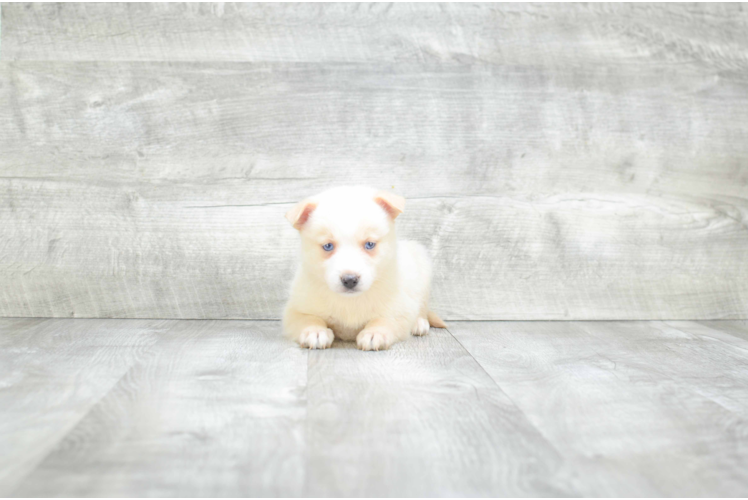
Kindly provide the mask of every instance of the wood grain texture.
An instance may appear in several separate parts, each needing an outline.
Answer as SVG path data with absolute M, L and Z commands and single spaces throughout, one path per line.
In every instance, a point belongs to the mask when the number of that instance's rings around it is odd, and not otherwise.
M 3 4 L 0 55 L 0 64 L 0 116 L 0 188 L 0 316 L 279 319 L 295 260 L 295 236 L 280 217 L 289 204 L 335 184 L 369 184 L 393 189 L 410 199 L 400 233 L 429 245 L 435 257 L 434 307 L 447 319 L 716 319 L 748 317 L 748 141 L 747 14 L 741 4 L 532 5 L 474 4 Z
M 2 60 L 232 61 L 351 62 L 454 61 L 463 62 L 484 61 L 492 64 L 571 65 L 607 63 L 612 57 L 624 62 L 644 58 L 666 63 L 696 63 L 728 70 L 748 68 L 748 14 L 741 4 L 573 4 L 563 5 L 519 4 L 370 4 L 231 4 L 39 4 L 7 3 L 2 6 Z
M 576 472 L 572 485 L 584 496 L 745 496 L 748 491 L 746 432 L 748 428 L 748 341 L 695 323 L 591 322 L 476 322 L 450 324 L 450 330 L 483 367 Z
M 224 205 L 295 202 L 321 188 L 344 183 L 375 184 L 395 188 L 408 197 L 524 194 L 531 196 L 572 193 L 663 193 L 746 197 L 748 186 L 748 134 L 741 125 L 748 120 L 748 82 L 741 74 L 719 73 L 689 66 L 610 65 L 563 68 L 445 64 L 355 65 L 351 64 L 101 63 L 54 63 L 0 63 L 0 97 L 7 120 L 0 121 L 0 165 L 4 181 L 43 181 L 137 189 L 146 197 L 164 189 L 196 205 Z
M 349 65 L 210 63 L 55 63 L 26 63 L 0 65 L 0 95 L 11 119 L 0 123 L 0 233 L 1 277 L 0 316 L 32 316 L 278 319 L 295 262 L 296 235 L 281 217 L 292 202 L 337 183 L 358 183 L 392 187 L 412 200 L 400 222 L 402 235 L 427 243 L 435 257 L 434 306 L 448 319 L 699 319 L 744 318 L 748 313 L 747 211 L 748 169 L 748 93 L 745 81 L 731 73 L 716 73 L 693 66 L 601 66 L 578 68 L 499 67 L 451 64 Z
M 143 358 L 161 334 L 172 325 L 173 321 L 151 320 L 70 320 L 59 322 L 35 319 L 1 319 L 0 324 L 0 495 L 7 496 L 78 423 L 125 374 L 134 364 Z
M 111 389 L 67 434 L 12 492 L 19 496 L 299 496 L 304 479 L 306 351 L 281 338 L 279 323 L 215 322 L 186 322 L 178 323 L 161 337 L 147 357 L 128 370 Z
M 672 198 L 628 195 L 608 199 L 560 196 L 535 201 L 490 197 L 414 199 L 400 221 L 400 234 L 426 243 L 434 256 L 433 308 L 448 318 L 598 318 L 742 318 L 748 304 L 748 264 L 744 257 L 748 232 L 730 213 L 745 217 L 748 207 L 701 199 L 688 202 Z M 2 222 L 6 268 L 3 272 L 2 314 L 20 316 L 103 316 L 223 318 L 242 317 L 269 319 L 280 317 L 296 258 L 299 237 L 281 216 L 291 205 L 192 209 L 177 201 L 138 198 L 122 218 L 112 216 L 130 195 L 118 195 L 118 189 L 88 189 L 88 198 L 73 205 L 70 201 L 76 190 L 51 183 L 13 198 L 15 207 Z M 46 217 L 42 218 L 34 207 L 45 206 Z
M 357 350 L 353 344 L 336 343 L 331 350 L 310 352 L 308 381 L 306 496 L 416 496 L 577 496 L 565 483 L 563 464 L 558 454 L 528 422 L 526 418 L 446 330 L 432 330 L 428 337 L 411 339 L 383 352 L 367 353 Z
M 350 343 L 335 342 L 331 350 L 310 352 L 281 337 L 280 322 L 40 319 L 1 319 L 0 324 L 0 494 L 7 496 L 429 496 L 747 496 L 748 339 L 733 333 L 745 331 L 745 322 L 452 322 L 450 331 L 433 329 L 428 336 L 408 340 L 382 352 L 360 352 Z

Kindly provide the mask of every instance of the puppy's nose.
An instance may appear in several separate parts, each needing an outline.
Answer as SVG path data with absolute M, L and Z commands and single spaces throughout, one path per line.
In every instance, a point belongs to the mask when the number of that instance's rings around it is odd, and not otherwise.
M 357 284 L 359 280 L 360 276 L 352 274 L 343 274 L 340 279 L 344 286 L 349 289 L 353 289 Z

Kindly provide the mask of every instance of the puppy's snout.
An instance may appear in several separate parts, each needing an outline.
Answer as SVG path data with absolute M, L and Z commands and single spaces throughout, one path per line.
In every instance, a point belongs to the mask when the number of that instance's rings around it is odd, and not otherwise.
M 351 274 L 343 274 L 340 279 L 343 284 L 347 289 L 351 289 L 355 288 L 359 281 L 360 277 L 359 275 Z

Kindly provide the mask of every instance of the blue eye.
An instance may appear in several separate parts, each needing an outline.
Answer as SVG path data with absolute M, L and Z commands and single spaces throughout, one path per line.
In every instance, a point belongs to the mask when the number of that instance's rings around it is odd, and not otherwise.
M 364 244 L 365 249 L 369 250 L 373 249 L 376 245 L 376 243 L 374 242 L 369 241 Z
M 327 243 L 321 247 L 328 252 L 333 250 L 334 246 L 332 243 Z

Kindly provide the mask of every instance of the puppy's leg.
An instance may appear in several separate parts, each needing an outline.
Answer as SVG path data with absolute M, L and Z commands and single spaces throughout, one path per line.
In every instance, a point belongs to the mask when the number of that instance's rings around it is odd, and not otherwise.
M 284 315 L 283 326 L 288 337 L 298 342 L 302 347 L 306 347 L 310 349 L 324 349 L 331 346 L 334 338 L 334 334 L 323 319 L 315 316 L 300 313 L 292 309 L 288 309 Z
M 415 322 L 410 331 L 411 335 L 416 336 L 421 336 L 425 335 L 429 333 L 430 327 L 428 319 L 428 291 L 426 291 L 425 296 L 422 302 L 418 315 Z
M 393 344 L 404 339 L 408 333 L 408 322 L 401 319 L 379 318 L 369 322 L 366 326 L 357 336 L 356 340 L 358 348 L 364 350 L 382 350 L 387 349 Z
M 428 320 L 425 315 L 419 315 L 415 323 L 411 329 L 411 334 L 415 336 L 422 336 L 428 334 L 430 329 L 430 325 Z
M 447 326 L 439 316 L 434 311 L 430 311 L 426 308 L 421 310 L 415 324 L 414 325 L 411 330 L 411 334 L 415 336 L 420 336 L 428 334 L 430 330 L 430 327 L 443 328 L 447 328 Z

